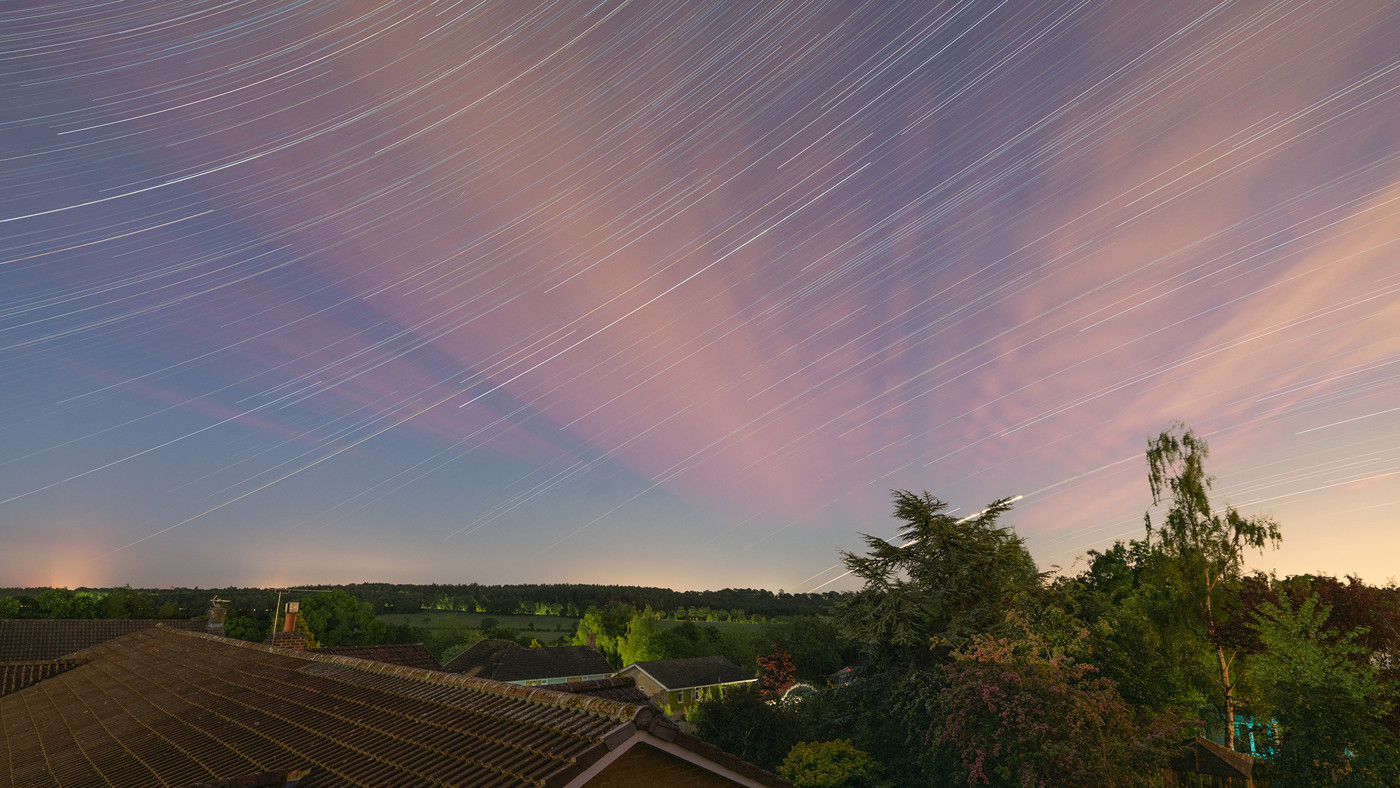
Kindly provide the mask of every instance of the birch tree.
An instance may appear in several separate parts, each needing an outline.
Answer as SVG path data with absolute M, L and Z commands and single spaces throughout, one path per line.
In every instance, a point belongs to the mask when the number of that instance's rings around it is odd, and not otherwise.
M 1226 724 L 1226 746 L 1234 749 L 1234 715 L 1238 677 L 1232 673 L 1238 650 L 1230 646 L 1222 616 L 1223 603 L 1240 581 L 1246 549 L 1261 550 L 1266 546 L 1276 547 L 1281 538 L 1278 526 L 1267 514 L 1247 518 L 1227 504 L 1221 512 L 1213 511 L 1209 495 L 1215 479 L 1205 473 L 1204 464 L 1209 452 L 1207 442 L 1178 421 L 1147 444 L 1150 485 L 1154 507 L 1166 507 L 1165 514 L 1154 527 L 1151 510 L 1145 516 L 1148 544 L 1163 555 L 1168 580 L 1194 603 L 1204 635 L 1215 654 L 1219 675 L 1216 680 L 1222 694 Z

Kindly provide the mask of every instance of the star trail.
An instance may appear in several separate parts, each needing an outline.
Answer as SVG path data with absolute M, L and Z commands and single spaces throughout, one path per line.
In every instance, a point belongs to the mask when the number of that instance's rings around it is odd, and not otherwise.
M 1142 534 L 1148 438 L 1181 419 L 1210 441 L 1218 499 L 1281 521 L 1283 547 L 1250 559 L 1252 569 L 1394 577 L 1400 470 L 1400 6 L 1371 0 L 1169 3 L 1026 0 L 939 2 L 425 1 L 63 0 L 0 7 L 0 577 L 5 585 L 268 585 L 315 582 L 586 582 L 807 590 L 834 581 L 837 549 L 860 549 L 859 532 L 891 537 L 890 489 L 929 490 L 967 514 L 998 498 L 1022 495 L 1009 517 L 1042 567 L 1070 569 L 1084 552 Z

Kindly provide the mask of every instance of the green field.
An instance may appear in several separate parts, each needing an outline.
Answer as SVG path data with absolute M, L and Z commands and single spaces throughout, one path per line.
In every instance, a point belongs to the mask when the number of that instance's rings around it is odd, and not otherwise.
M 552 645 L 560 640 L 570 638 L 577 630 L 579 619 L 565 616 L 537 615 L 497 615 L 451 611 L 425 611 L 414 614 L 384 614 L 377 616 L 379 620 L 392 625 L 404 624 L 436 630 L 457 628 L 466 629 L 481 629 L 483 620 L 494 619 L 496 626 L 511 628 L 525 635 L 533 636 L 545 645 Z

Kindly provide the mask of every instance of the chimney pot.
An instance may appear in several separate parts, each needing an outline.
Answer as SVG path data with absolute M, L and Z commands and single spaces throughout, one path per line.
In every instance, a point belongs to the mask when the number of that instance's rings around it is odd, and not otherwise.
M 586 636 L 586 643 L 588 648 L 596 650 L 596 633 L 589 632 Z

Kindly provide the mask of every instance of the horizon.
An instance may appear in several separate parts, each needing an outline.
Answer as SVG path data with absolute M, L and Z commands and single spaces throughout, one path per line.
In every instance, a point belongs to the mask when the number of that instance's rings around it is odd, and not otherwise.
M 1210 442 L 1215 503 L 1275 516 L 1284 534 L 1280 549 L 1248 554 L 1246 569 L 1394 581 L 1400 484 L 1400 147 L 1400 8 L 1383 2 L 1131 6 L 1034 0 L 1015 4 L 872 2 L 739 7 L 723 3 L 422 4 L 87 4 L 64 0 L 47 11 L 0 9 L 6 59 L 0 212 L 0 578 L 13 586 L 282 587 L 296 577 L 343 585 L 357 578 L 471 577 L 485 585 L 557 582 L 805 591 L 832 580 L 839 549 L 862 553 L 861 533 L 894 538 L 889 490 L 931 491 L 961 517 L 999 498 L 1022 497 L 1006 516 L 1042 569 L 1075 573 L 1086 553 L 1143 535 L 1147 441 L 1179 419 Z

